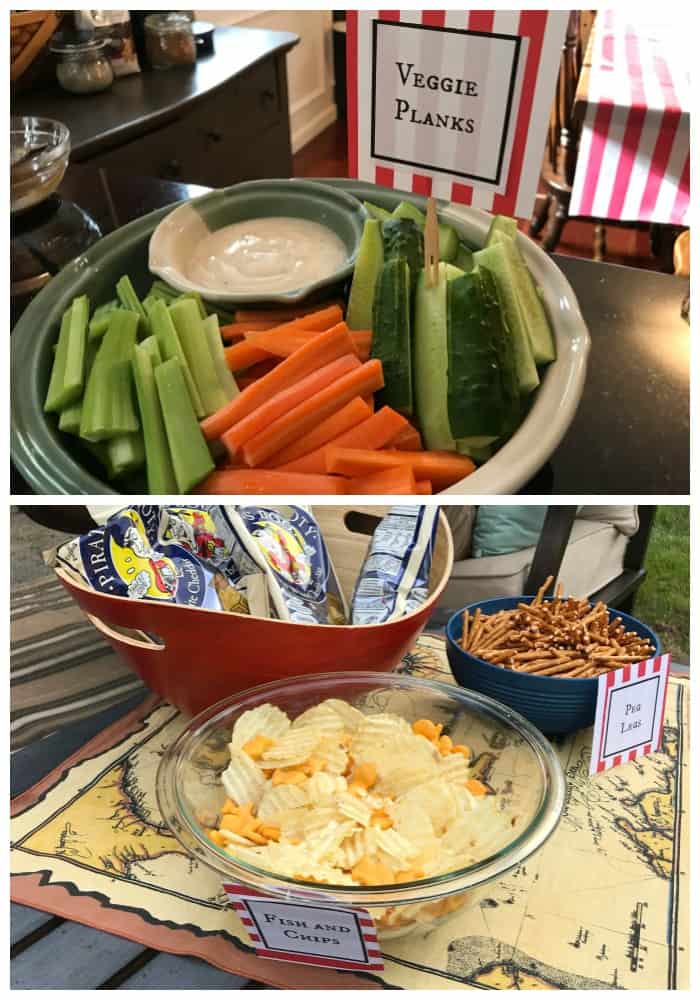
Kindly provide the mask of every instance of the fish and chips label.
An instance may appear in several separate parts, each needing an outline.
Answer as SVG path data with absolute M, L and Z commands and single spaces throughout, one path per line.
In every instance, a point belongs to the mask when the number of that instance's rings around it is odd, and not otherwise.
M 422 505 L 392 507 L 376 528 L 354 592 L 352 606 L 352 623 L 357 625 L 378 624 L 413 612 L 427 601 L 429 593 L 429 581 L 439 508 Z

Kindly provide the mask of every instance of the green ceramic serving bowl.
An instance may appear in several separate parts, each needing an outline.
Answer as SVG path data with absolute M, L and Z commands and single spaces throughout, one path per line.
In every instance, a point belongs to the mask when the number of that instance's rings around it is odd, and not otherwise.
M 301 301 L 312 293 L 350 278 L 357 255 L 367 212 L 362 203 L 341 189 L 305 180 L 258 180 L 215 191 L 180 205 L 162 219 L 152 234 L 149 244 L 149 270 L 182 292 L 197 292 L 209 302 L 230 306 L 259 303 L 293 303 Z M 193 248 L 208 234 L 229 225 L 251 219 L 291 217 L 321 224 L 338 236 L 344 244 L 346 256 L 342 265 L 327 276 L 289 291 L 274 293 L 243 293 L 224 290 L 218 291 L 198 284 L 187 278 L 184 273 Z

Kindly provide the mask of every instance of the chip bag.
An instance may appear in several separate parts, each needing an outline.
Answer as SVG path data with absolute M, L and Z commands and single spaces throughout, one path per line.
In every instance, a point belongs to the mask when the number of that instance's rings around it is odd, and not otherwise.
M 280 619 L 309 624 L 345 624 L 348 619 L 347 607 L 318 525 L 308 509 L 300 506 L 289 506 L 278 508 L 239 505 L 227 509 L 230 520 L 239 541 L 247 553 L 267 575 L 272 610 Z
M 354 590 L 352 605 L 352 624 L 362 625 L 382 623 L 411 613 L 425 603 L 427 599 L 439 508 L 435 506 L 393 506 L 376 528 Z

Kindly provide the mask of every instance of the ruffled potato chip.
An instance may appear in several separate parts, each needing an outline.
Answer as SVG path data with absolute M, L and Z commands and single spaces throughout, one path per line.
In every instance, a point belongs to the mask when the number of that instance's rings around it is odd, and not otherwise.
M 363 713 L 347 702 L 339 699 L 327 699 L 318 706 L 323 707 L 330 708 L 340 716 L 344 724 L 344 729 L 349 732 L 354 732 L 358 727 L 364 723 L 365 717 Z
M 261 758 L 261 765 L 266 769 L 285 768 L 304 763 L 316 747 L 320 737 L 319 733 L 310 728 L 304 728 L 297 730 L 290 730 L 278 739 L 273 746 L 263 752 Z
M 341 774 L 330 774 L 324 771 L 319 771 L 308 779 L 304 787 L 310 804 L 314 805 L 327 804 L 334 802 L 339 795 L 347 790 L 347 780 Z
M 314 756 L 325 764 L 325 771 L 331 774 L 338 775 L 342 775 L 346 768 L 348 763 L 348 753 L 343 747 L 339 745 L 332 735 L 322 735 L 317 744 L 314 751 Z
M 343 732 L 345 728 L 343 720 L 339 714 L 324 702 L 305 711 L 292 722 L 292 729 L 301 729 L 310 727 L 322 733 L 339 734 Z
M 419 852 L 418 848 L 408 839 L 392 829 L 381 830 L 377 831 L 376 840 L 378 849 L 388 855 L 394 867 L 398 864 L 399 870 L 407 868 L 409 863 Z
M 229 766 L 221 775 L 221 780 L 227 795 L 236 805 L 244 805 L 250 801 L 256 808 L 266 788 L 266 778 L 261 768 L 246 753 L 239 749 L 232 748 Z
M 294 785 L 275 785 L 271 786 L 268 784 L 258 806 L 257 815 L 262 820 L 271 820 L 280 814 L 290 809 L 294 809 L 307 804 L 309 797 L 306 786 Z
M 250 740 L 261 733 L 270 739 L 277 740 L 289 729 L 291 724 L 287 715 L 273 704 L 264 704 L 243 713 L 236 721 L 233 728 L 231 740 L 231 746 L 235 749 L 240 749 Z
M 460 754 L 451 754 L 441 758 L 439 765 L 439 773 L 441 778 L 453 784 L 464 786 L 471 776 L 469 764 L 466 758 Z
M 338 811 L 343 815 L 351 819 L 363 827 L 369 827 L 372 816 L 372 809 L 367 806 L 364 801 L 349 793 L 345 792 L 338 796 L 336 802 Z

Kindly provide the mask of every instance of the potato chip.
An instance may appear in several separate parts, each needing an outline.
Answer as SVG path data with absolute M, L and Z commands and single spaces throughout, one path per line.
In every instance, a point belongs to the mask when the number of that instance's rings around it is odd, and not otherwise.
M 377 831 L 376 840 L 378 849 L 388 855 L 395 867 L 398 863 L 399 870 L 408 867 L 408 863 L 419 853 L 418 848 L 406 838 L 392 829 L 381 830 Z
M 339 746 L 336 739 L 331 735 L 322 735 L 319 740 L 314 750 L 314 756 L 324 763 L 326 772 L 337 775 L 342 775 L 346 768 L 348 763 L 348 753 L 343 747 Z
M 229 767 L 221 774 L 221 780 L 227 795 L 239 806 L 249 802 L 257 806 L 265 790 L 266 778 L 260 767 L 243 750 L 232 748 Z
M 330 708 L 340 716 L 344 724 L 344 729 L 349 732 L 354 732 L 358 727 L 364 723 L 365 717 L 363 713 L 347 702 L 339 699 L 327 699 L 318 706 Z
M 441 758 L 439 765 L 439 774 L 441 778 L 453 784 L 464 786 L 471 775 L 468 761 L 462 754 L 451 754 Z
M 301 729 L 310 727 L 321 733 L 341 734 L 345 728 L 343 720 L 339 714 L 326 704 L 322 703 L 307 710 L 295 719 L 292 724 L 292 729 Z
M 319 862 L 325 862 L 335 853 L 340 845 L 352 831 L 354 823 L 350 822 L 340 822 L 333 820 L 311 835 L 307 836 L 305 843 L 306 848 L 312 858 Z
M 346 792 L 337 797 L 336 804 L 339 812 L 364 827 L 369 826 L 372 815 L 372 809 L 367 806 L 365 802 L 350 793 Z
M 240 748 L 251 739 L 261 733 L 271 739 L 278 740 L 289 728 L 291 723 L 286 714 L 272 704 L 264 704 L 243 713 L 236 721 L 233 728 L 231 740 L 231 746 L 236 749 Z
M 324 771 L 320 771 L 309 778 L 304 787 L 311 805 L 332 803 L 342 793 L 347 790 L 347 780 L 340 774 L 330 774 Z
M 290 730 L 280 737 L 273 746 L 264 751 L 261 757 L 261 764 L 266 769 L 284 768 L 305 762 L 314 749 L 320 738 L 317 732 L 309 728 L 305 728 L 298 730 Z
M 351 836 L 347 837 L 336 851 L 334 857 L 334 861 L 337 866 L 350 870 L 357 865 L 366 852 L 365 838 L 362 831 L 356 831 Z
M 392 803 L 387 806 L 387 811 L 393 821 L 395 831 L 405 837 L 420 849 L 431 846 L 438 842 L 434 832 L 432 821 L 428 813 L 418 805 L 409 802 L 402 801 Z
M 306 786 L 294 785 L 280 785 L 272 786 L 268 784 L 258 806 L 257 815 L 262 820 L 270 820 L 281 813 L 307 804 L 309 797 Z
M 246 837 L 238 833 L 223 828 L 218 831 L 221 837 L 230 844 L 234 844 L 246 846 L 252 846 L 253 842 Z

